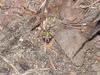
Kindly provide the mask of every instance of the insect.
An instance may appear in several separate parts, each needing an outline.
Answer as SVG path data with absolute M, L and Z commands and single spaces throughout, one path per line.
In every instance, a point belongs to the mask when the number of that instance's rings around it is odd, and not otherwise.
M 34 27 L 30 30 L 32 31 L 38 27 L 41 26 L 41 24 L 42 22 L 42 27 L 41 27 L 42 31 L 42 38 L 43 42 L 45 42 L 47 44 L 51 43 L 50 42 L 53 38 L 53 36 L 51 32 L 50 31 L 50 26 L 49 28 L 47 27 L 48 23 L 49 19 L 48 21 L 48 15 L 47 17 L 48 14 L 49 13 L 44 11 L 46 10 L 47 11 L 46 8 L 48 0 L 44 0 L 44 1 L 40 8 L 37 12 L 35 16 L 35 18 L 33 18 L 29 21 L 33 21 L 34 20 L 32 19 L 36 19 L 34 23 L 35 24 Z M 36 18 L 37 16 L 38 18 L 39 19 Z
M 40 34 L 39 36 L 41 35 L 42 37 L 41 37 L 43 41 L 45 44 L 49 44 L 53 38 L 53 35 L 51 31 L 50 30 L 51 24 L 48 24 L 49 21 L 50 23 L 50 17 L 54 18 L 52 17 L 54 16 L 49 15 L 47 5 L 48 7 L 48 0 L 44 0 L 44 1 L 41 5 L 39 9 L 40 10 L 38 10 L 35 12 L 34 13 L 35 13 L 33 17 L 28 21 L 28 24 L 32 24 L 31 31 L 35 30 L 36 28 L 41 27 L 41 30 L 43 31 L 40 31 L 39 35 Z M 30 10 L 24 7 L 24 9 L 28 11 L 33 13 L 33 11 Z M 43 32 L 42 33 L 42 35 L 40 33 Z M 49 27 L 48 28 L 48 26 L 49 26 Z
M 43 41 L 47 44 L 50 43 L 50 42 L 53 38 L 53 36 L 51 32 L 49 31 L 43 31 L 42 37 Z

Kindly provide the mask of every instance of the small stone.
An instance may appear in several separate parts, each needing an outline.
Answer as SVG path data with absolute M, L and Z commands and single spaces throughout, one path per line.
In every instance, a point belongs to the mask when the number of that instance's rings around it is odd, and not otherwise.
M 41 30 L 41 27 L 36 28 L 39 30 Z
M 100 71 L 100 62 L 96 61 L 98 62 L 94 62 L 96 63 L 92 65 L 92 69 L 95 71 Z
M 56 34 L 55 37 L 57 41 L 65 52 L 65 55 L 66 53 L 68 57 L 72 58 L 74 55 L 79 49 L 86 40 L 86 38 L 82 36 L 79 30 L 75 29 L 61 29 L 63 30 L 59 30 Z
M 18 40 L 22 42 L 24 40 L 21 38 Z
M 72 71 L 67 75 L 76 75 L 78 74 L 74 71 Z
M 72 62 L 77 66 L 82 66 L 84 61 L 85 54 L 84 53 L 82 49 L 74 58 L 73 60 L 72 58 Z

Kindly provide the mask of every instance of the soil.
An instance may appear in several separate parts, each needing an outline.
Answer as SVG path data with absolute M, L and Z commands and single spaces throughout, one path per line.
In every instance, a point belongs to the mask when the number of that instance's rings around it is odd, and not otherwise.
M 100 0 L 0 0 L 0 75 L 100 75 Z

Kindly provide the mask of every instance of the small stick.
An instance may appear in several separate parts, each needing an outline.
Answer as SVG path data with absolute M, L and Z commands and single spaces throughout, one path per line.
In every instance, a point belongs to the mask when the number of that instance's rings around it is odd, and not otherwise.
M 26 75 L 32 73 L 32 72 L 41 71 L 49 70 L 51 68 L 38 68 L 34 69 L 31 69 L 26 71 L 21 75 Z

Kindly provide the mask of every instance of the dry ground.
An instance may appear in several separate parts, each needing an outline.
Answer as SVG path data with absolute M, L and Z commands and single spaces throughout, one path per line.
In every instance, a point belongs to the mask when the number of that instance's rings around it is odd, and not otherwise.
M 0 75 L 100 75 L 100 0 L 0 0 Z

